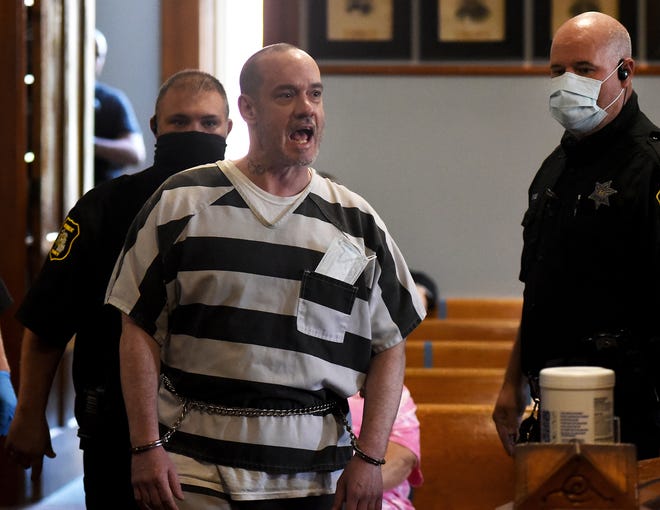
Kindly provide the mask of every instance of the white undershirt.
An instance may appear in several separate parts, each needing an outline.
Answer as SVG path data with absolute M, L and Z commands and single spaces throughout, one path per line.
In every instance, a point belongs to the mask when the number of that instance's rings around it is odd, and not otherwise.
M 286 197 L 271 194 L 259 187 L 253 182 L 232 162 L 226 160 L 224 169 L 227 176 L 255 216 L 262 224 L 268 227 L 275 227 L 280 222 L 302 202 L 309 193 L 314 172 L 313 168 L 307 168 L 310 176 L 310 181 L 306 187 L 299 193 L 295 195 Z

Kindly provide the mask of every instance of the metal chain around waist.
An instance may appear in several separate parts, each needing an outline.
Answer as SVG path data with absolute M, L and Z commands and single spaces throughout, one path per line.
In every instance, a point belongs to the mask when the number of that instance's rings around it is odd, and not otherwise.
M 241 408 L 222 406 L 189 399 L 178 394 L 171 380 L 165 375 L 161 373 L 161 379 L 165 388 L 177 398 L 182 403 L 182 408 L 181 412 L 173 424 L 165 434 L 161 438 L 163 442 L 167 443 L 173 434 L 178 430 L 188 413 L 193 409 L 204 413 L 228 416 L 258 417 L 269 416 L 281 417 L 303 415 L 308 415 L 331 411 L 338 417 L 349 434 L 351 443 L 355 447 L 357 439 L 348 421 L 347 417 L 337 402 L 328 402 L 318 405 L 295 409 L 271 409 Z
M 259 417 L 271 416 L 276 417 L 281 417 L 305 415 L 309 415 L 328 412 L 338 407 L 336 402 L 332 401 L 308 407 L 289 409 L 265 409 L 222 406 L 201 401 L 189 399 L 178 394 L 173 384 L 166 375 L 160 375 L 166 389 L 178 398 L 184 406 L 186 413 L 193 409 L 208 414 L 212 414 L 228 416 Z

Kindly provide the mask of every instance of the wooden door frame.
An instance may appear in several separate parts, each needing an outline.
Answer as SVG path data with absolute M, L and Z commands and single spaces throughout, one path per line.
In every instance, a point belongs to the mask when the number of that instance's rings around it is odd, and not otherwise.
M 215 14 L 214 0 L 188 0 L 184 2 L 177 0 L 161 0 L 161 83 L 177 71 L 188 68 L 197 68 L 213 73 L 215 66 L 214 62 L 216 51 L 214 46 Z M 264 45 L 280 42 L 287 42 L 295 45 L 299 45 L 299 0 L 263 0 L 263 31 Z
M 3 149 L 0 153 L 0 214 L 2 218 L 3 248 L 0 252 L 0 273 L 13 297 L 15 304 L 0 317 L 0 322 L 14 387 L 19 388 L 20 374 L 19 356 L 23 327 L 14 316 L 49 247 L 44 233 L 59 230 L 64 213 L 81 194 L 83 168 L 92 162 L 93 108 L 93 33 L 95 0 L 38 0 L 28 7 L 23 0 L 0 1 L 0 60 L 8 78 L 0 82 L 0 104 L 5 120 L 0 126 Z M 4 439 L 0 437 L 0 506 L 11 506 L 38 499 L 70 480 L 63 478 L 64 468 L 76 467 L 66 457 L 80 457 L 76 440 L 69 447 L 60 449 L 57 459 L 45 462 L 41 480 L 30 484 L 24 470 L 8 459 L 4 451 Z M 48 414 L 50 426 L 60 426 L 72 415 L 71 380 L 70 373 L 56 375 L 50 400 Z M 35 155 L 33 161 L 26 163 L 25 156 L 29 151 Z M 32 84 L 25 81 L 26 74 L 34 77 Z M 81 467 L 78 473 L 70 470 L 70 476 L 80 475 Z

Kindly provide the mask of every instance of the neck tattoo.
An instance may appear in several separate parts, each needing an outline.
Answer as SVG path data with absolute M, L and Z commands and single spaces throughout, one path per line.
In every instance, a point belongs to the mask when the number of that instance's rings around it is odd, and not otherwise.
M 265 168 L 265 167 L 248 159 L 247 163 L 249 172 L 253 174 L 260 175 L 264 174 L 266 169 Z

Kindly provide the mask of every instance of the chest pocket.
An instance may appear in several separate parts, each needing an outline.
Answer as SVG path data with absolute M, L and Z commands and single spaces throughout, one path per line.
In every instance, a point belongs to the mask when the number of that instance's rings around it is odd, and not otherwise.
M 349 320 L 357 292 L 357 286 L 311 271 L 307 270 L 303 275 L 297 309 L 297 329 L 302 333 L 333 342 L 342 342 L 349 323 Z

